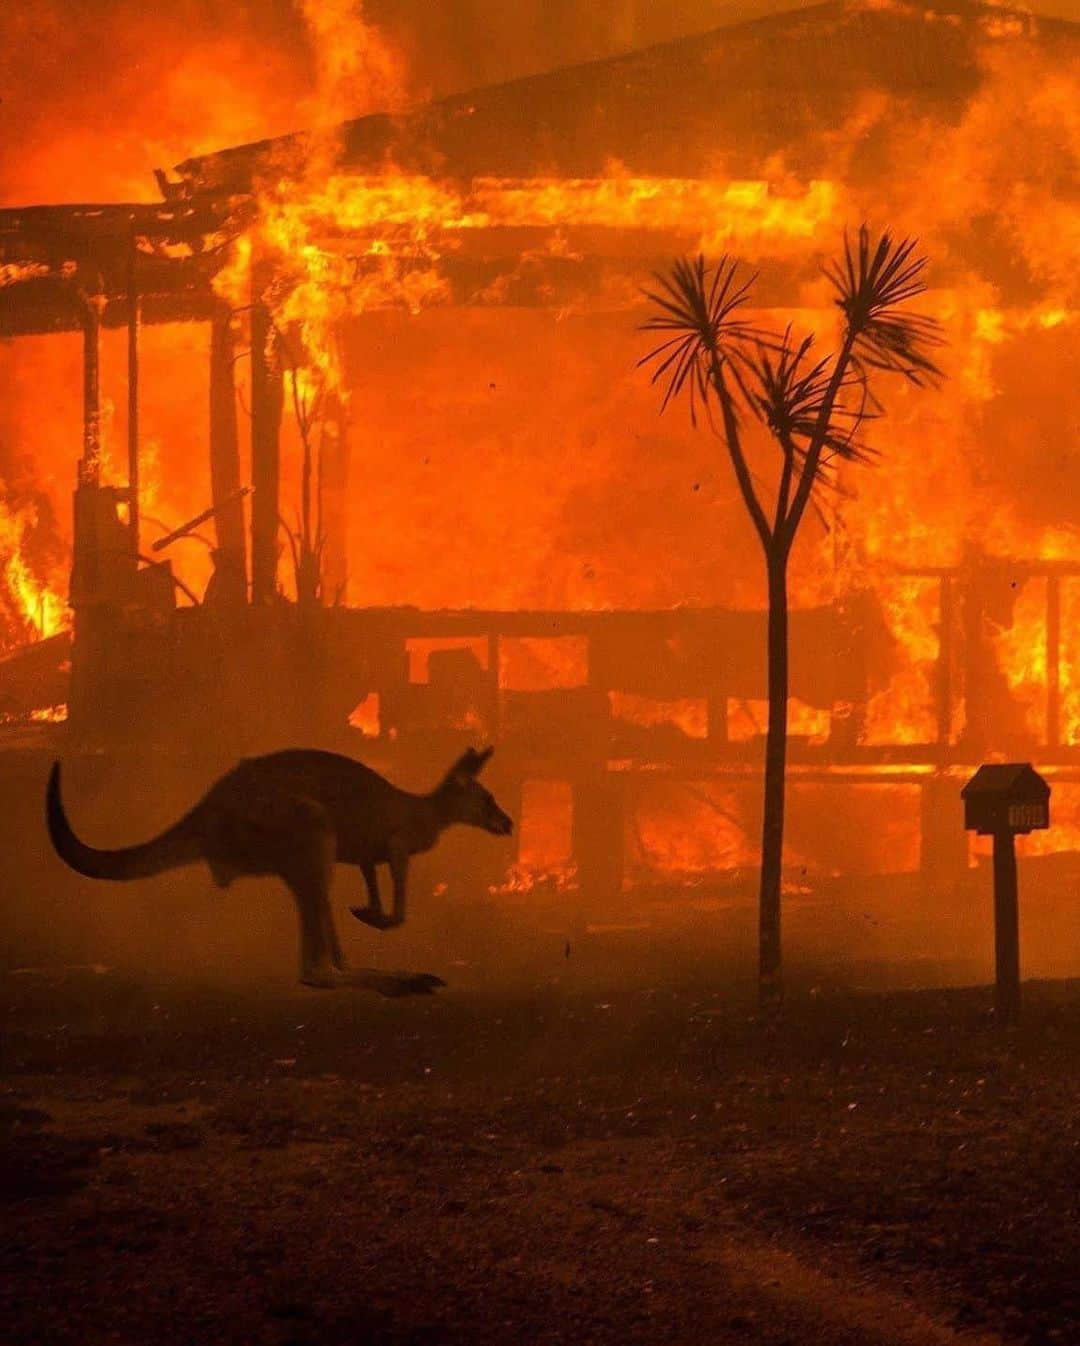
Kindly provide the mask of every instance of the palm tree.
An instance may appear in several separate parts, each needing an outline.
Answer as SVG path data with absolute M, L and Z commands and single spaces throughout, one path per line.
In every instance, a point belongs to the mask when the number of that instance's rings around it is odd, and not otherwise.
M 759 986 L 763 1005 L 776 1005 L 781 998 L 781 875 L 784 823 L 788 704 L 788 563 L 796 535 L 817 486 L 828 481 L 838 461 L 869 462 L 876 455 L 861 436 L 868 422 L 881 413 L 869 390 L 874 373 L 895 373 L 918 386 L 936 383 L 941 374 L 929 354 L 943 340 L 936 319 L 907 311 L 906 303 L 924 292 L 926 262 L 913 238 L 897 241 L 886 231 L 874 243 L 864 223 L 855 242 L 845 235 L 843 257 L 824 268 L 843 318 L 839 350 L 817 359 L 812 335 L 797 339 L 790 328 L 778 335 L 757 327 L 745 313 L 754 278 L 744 276 L 737 261 L 726 256 L 710 267 L 703 258 L 678 260 L 647 296 L 657 311 L 643 326 L 665 337 L 641 362 L 654 364 L 652 380 L 663 387 L 662 409 L 678 396 L 686 396 L 694 425 L 700 408 L 724 440 L 743 501 L 764 552 L 768 595 L 768 706 L 759 905 Z M 743 447 L 742 430 L 746 412 L 762 424 L 780 450 L 779 477 L 771 500 L 756 483 Z M 712 408 L 719 408 L 720 424 L 716 427 Z

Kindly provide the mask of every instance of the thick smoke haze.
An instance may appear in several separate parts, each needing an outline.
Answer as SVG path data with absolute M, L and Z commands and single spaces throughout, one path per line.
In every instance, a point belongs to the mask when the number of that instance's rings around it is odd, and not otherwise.
M 206 0 L 181 0 L 165 8 L 134 0 L 25 0 L 5 16 L 6 38 L 0 61 L 0 206 L 35 202 L 157 198 L 151 169 L 169 166 L 195 154 L 292 130 L 308 123 L 320 76 L 302 3 L 277 0 L 220 5 Z M 490 0 L 371 0 L 362 13 L 401 64 L 406 98 L 415 101 L 603 56 L 719 26 L 809 6 L 802 0 L 589 0 L 534 0 L 509 6 Z M 1079 0 L 1045 0 L 1015 7 L 1074 20 L 1080 16 Z M 349 112 L 357 116 L 383 104 L 375 87 L 368 106 L 359 87 Z M 361 7 L 338 3 L 318 8 L 356 17 Z

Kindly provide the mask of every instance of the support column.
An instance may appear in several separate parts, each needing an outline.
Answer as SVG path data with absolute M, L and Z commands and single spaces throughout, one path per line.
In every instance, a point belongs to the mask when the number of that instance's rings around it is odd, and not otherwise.
M 77 482 L 73 500 L 73 552 L 69 595 L 74 617 L 74 625 L 68 698 L 70 731 L 79 736 L 94 733 L 107 718 L 103 711 L 100 674 L 105 665 L 107 649 L 97 608 L 104 582 L 100 540 L 101 505 L 100 380 L 100 333 L 102 298 L 78 290 L 83 331 L 83 408 L 82 453 L 77 466 Z
M 240 497 L 241 477 L 234 376 L 234 347 L 230 309 L 223 303 L 216 305 L 212 318 L 210 364 L 210 460 L 212 501 L 217 539 L 216 573 L 221 585 L 221 597 L 231 605 L 242 605 L 247 600 L 247 561 L 243 503 Z
M 253 500 L 252 505 L 252 601 L 256 606 L 271 603 L 276 598 L 279 518 L 280 428 L 283 405 L 283 385 L 270 312 L 261 298 L 260 269 L 254 269 L 252 281 L 251 337 L 251 431 Z
M 80 484 L 94 486 L 100 485 L 101 450 L 100 429 L 101 412 L 100 405 L 100 335 L 102 300 L 97 296 L 85 297 L 83 319 L 83 451 L 79 467 Z
M 102 582 L 100 531 L 101 504 L 99 491 L 101 470 L 100 415 L 100 324 L 102 301 L 98 296 L 89 296 L 79 291 L 82 309 L 83 343 L 83 411 L 82 454 L 77 465 L 77 483 L 74 495 L 73 556 L 70 584 L 70 599 L 75 609 L 99 595 Z
M 140 521 L 139 516 L 139 351 L 140 302 L 138 288 L 136 239 L 133 233 L 130 245 L 127 282 L 128 322 L 127 367 L 129 529 L 132 553 L 137 562 L 139 551 Z

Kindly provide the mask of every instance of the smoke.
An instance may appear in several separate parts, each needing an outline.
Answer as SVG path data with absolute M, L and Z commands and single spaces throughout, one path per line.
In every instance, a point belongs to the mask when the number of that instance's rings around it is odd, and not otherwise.
M 304 124 L 316 131 L 323 131 L 344 120 L 374 112 L 396 111 L 406 101 L 407 91 L 402 58 L 378 28 L 366 19 L 363 5 L 355 0 L 298 0 L 315 66 L 316 86 Z
M 298 102 L 312 89 L 314 78 L 302 23 L 287 0 L 219 6 L 204 0 L 185 0 L 153 10 L 135 0 L 28 0 L 5 13 L 5 43 L 0 59 L 0 204 L 157 199 L 152 169 L 171 165 L 187 155 L 296 128 Z
M 760 3 L 734 5 L 728 0 L 680 0 L 662 8 L 616 0 L 584 6 L 570 0 L 509 6 L 490 0 L 378 0 L 366 6 L 351 0 L 245 0 L 225 6 L 206 0 L 178 0 L 168 6 L 147 7 L 141 0 L 25 0 L 5 10 L 0 66 L 0 204 L 157 199 L 152 171 L 201 153 L 364 113 L 615 52 L 760 11 Z

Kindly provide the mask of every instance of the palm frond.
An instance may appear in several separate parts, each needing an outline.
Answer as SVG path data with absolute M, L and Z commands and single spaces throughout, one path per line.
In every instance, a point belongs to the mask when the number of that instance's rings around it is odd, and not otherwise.
M 878 413 L 870 399 L 865 378 L 853 369 L 842 381 L 823 421 L 822 411 L 828 404 L 834 376 L 833 357 L 815 358 L 813 335 L 795 341 L 790 326 L 775 349 L 759 347 L 751 359 L 752 383 L 749 400 L 753 412 L 786 452 L 792 454 L 800 471 L 805 467 L 812 444 L 819 446 L 812 459 L 815 476 L 827 476 L 836 459 L 857 462 L 868 462 L 876 455 L 860 436 L 861 427 Z
M 929 353 L 944 343 L 939 322 L 929 315 L 906 312 L 901 306 L 925 292 L 926 257 L 917 251 L 918 243 L 913 237 L 896 241 L 887 230 L 872 244 L 868 225 L 862 224 L 855 243 L 845 234 L 843 259 L 828 264 L 824 269 L 837 294 L 836 303 L 845 314 L 854 358 L 861 367 L 898 373 L 920 387 L 937 382 L 943 376 Z
M 655 273 L 656 288 L 643 292 L 658 311 L 641 326 L 641 330 L 667 334 L 662 342 L 638 361 L 638 365 L 654 364 L 651 382 L 663 385 L 662 411 L 675 398 L 687 392 L 692 422 L 697 423 L 697 406 L 707 407 L 711 393 L 720 391 L 716 384 L 724 369 L 730 370 L 741 390 L 746 392 L 741 367 L 747 363 L 749 347 L 772 339 L 742 315 L 756 276 L 744 275 L 737 261 L 724 255 L 712 266 L 700 255 L 695 259 L 677 258 L 669 273 Z

